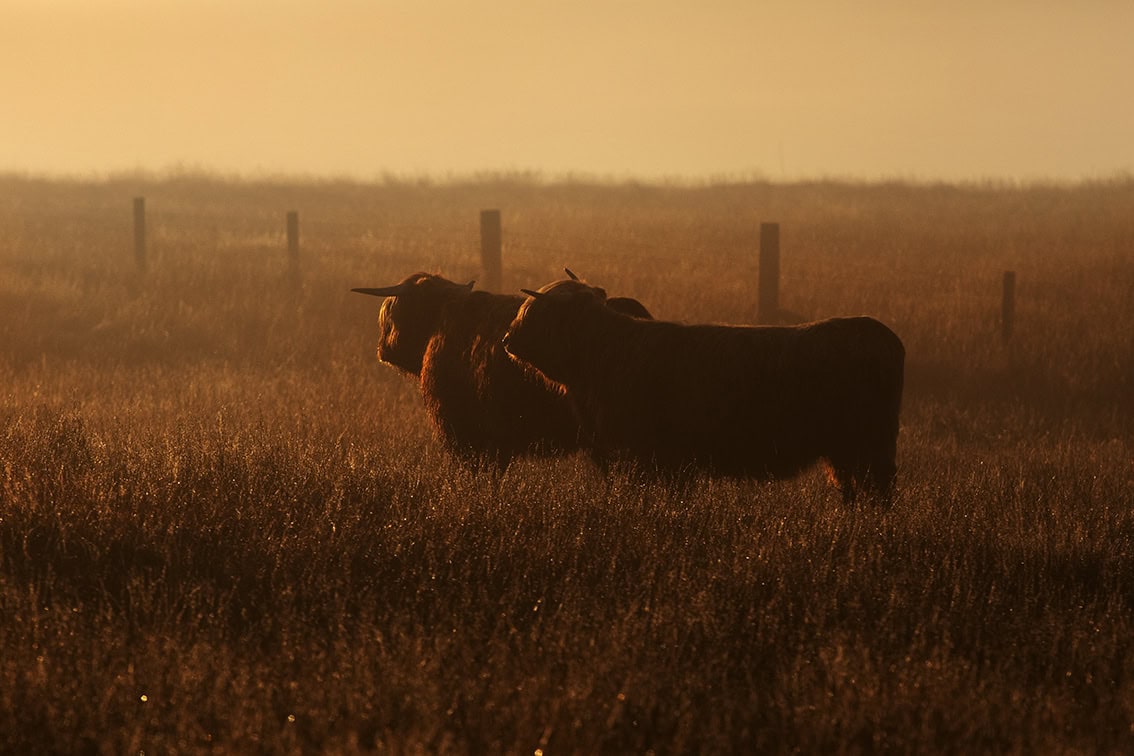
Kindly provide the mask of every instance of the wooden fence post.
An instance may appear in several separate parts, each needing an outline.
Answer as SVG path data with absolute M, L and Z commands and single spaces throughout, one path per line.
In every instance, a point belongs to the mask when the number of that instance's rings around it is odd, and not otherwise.
M 144 272 L 147 266 L 146 255 L 145 203 L 144 197 L 136 197 L 133 201 L 134 241 L 134 248 L 136 267 L 140 272 Z
M 780 258 L 779 223 L 761 223 L 760 230 L 758 299 L 758 321 L 762 324 L 769 324 L 777 322 L 779 318 L 779 280 Z
M 499 210 L 481 210 L 480 217 L 481 254 L 484 276 L 483 289 L 492 292 L 499 292 L 502 285 L 502 243 L 501 214 Z
M 1015 271 L 1006 271 L 1003 275 L 1002 318 L 1002 337 L 1005 342 L 1010 340 L 1013 332 L 1015 316 L 1015 293 L 1016 275 Z
M 298 280 L 299 274 L 299 236 L 298 211 L 288 211 L 286 215 L 287 240 L 289 267 L 289 274 L 293 280 Z

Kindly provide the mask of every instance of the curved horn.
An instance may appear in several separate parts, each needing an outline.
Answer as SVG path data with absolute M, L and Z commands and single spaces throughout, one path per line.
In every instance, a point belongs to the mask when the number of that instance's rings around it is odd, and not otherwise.
M 474 287 L 476 280 L 474 279 L 468 282 L 465 286 L 471 291 Z
M 520 291 L 525 294 L 534 298 L 539 298 L 545 296 L 545 294 L 540 292 L 522 288 L 521 287 Z
M 395 285 L 375 288 L 352 288 L 350 291 L 374 296 L 385 297 L 397 296 L 405 291 L 409 287 L 404 283 Z
M 570 279 L 574 281 L 578 281 L 580 280 L 577 275 L 573 273 L 570 269 L 565 267 L 564 270 Z

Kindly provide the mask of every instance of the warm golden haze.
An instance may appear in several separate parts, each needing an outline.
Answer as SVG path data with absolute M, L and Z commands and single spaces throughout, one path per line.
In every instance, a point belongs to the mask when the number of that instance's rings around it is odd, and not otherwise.
M 79 175 L 178 166 L 255 175 L 466 175 L 481 171 L 535 170 L 550 175 L 812 178 L 1059 179 L 1107 177 L 1134 172 L 1134 100 L 1127 91 L 1134 64 L 1134 4 L 1112 0 L 1085 3 L 1039 2 L 843 3 L 622 1 L 469 3 L 458 0 L 300 3 L 107 0 L 14 0 L 0 5 L 0 169 Z

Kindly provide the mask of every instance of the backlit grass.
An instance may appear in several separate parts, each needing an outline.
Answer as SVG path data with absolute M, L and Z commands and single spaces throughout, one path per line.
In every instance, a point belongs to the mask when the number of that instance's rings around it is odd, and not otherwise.
M 1134 747 L 1134 452 L 1131 447 L 1134 358 L 1134 186 L 1127 182 L 1066 187 L 852 185 L 590 186 L 499 179 L 452 185 L 253 184 L 192 178 L 71 183 L 0 179 L 0 377 L 0 750 L 16 752 L 385 751 L 467 752 L 1126 751 Z M 782 305 L 807 317 L 869 313 L 889 323 L 908 345 L 907 390 L 899 448 L 899 495 L 893 509 L 846 508 L 819 470 L 776 485 L 698 478 L 677 486 L 644 485 L 624 470 L 603 478 L 583 456 L 518 462 L 502 474 L 461 467 L 433 440 L 415 386 L 374 360 L 376 300 L 348 293 L 351 286 L 390 284 L 421 268 L 465 280 L 477 277 L 477 210 L 503 210 L 507 287 L 543 285 L 568 266 L 593 283 L 640 298 L 659 318 L 743 322 L 754 319 L 758 222 L 782 223 Z M 130 199 L 146 195 L 152 260 L 144 277 L 133 269 Z M 1010 268 L 1019 274 L 1017 339 L 999 341 L 1000 274 Z M 283 217 L 300 211 L 302 284 L 288 280 Z

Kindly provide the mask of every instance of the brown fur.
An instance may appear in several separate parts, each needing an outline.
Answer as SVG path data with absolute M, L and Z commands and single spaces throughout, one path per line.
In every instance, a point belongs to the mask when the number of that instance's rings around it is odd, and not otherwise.
M 547 286 L 523 304 L 507 335 L 508 352 L 539 369 L 548 379 L 564 386 L 581 423 L 581 440 L 601 463 L 619 457 L 674 474 L 692 467 L 731 477 L 789 478 L 822 459 L 828 463 L 848 502 L 862 489 L 888 501 L 896 478 L 895 457 L 903 379 L 904 345 L 890 329 L 872 318 L 838 318 L 795 326 L 690 325 L 629 319 L 604 307 L 605 292 L 576 281 L 563 281 Z
M 550 389 L 539 373 L 511 359 L 502 346 L 502 338 L 523 301 L 523 297 L 480 292 L 435 275 L 417 273 L 401 282 L 397 296 L 387 296 L 380 309 L 378 359 L 418 378 L 426 409 L 445 444 L 454 452 L 469 459 L 485 458 L 504 467 L 516 455 L 565 453 L 578 449 L 578 427 L 572 408 L 560 392 Z

